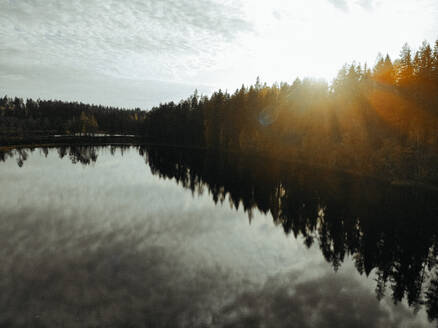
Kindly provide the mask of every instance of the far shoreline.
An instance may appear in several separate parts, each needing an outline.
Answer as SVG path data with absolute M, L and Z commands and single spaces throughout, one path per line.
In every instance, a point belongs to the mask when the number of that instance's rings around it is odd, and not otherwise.
M 70 135 L 51 135 L 49 136 L 32 136 L 14 137 L 0 138 L 0 151 L 5 151 L 20 148 L 25 148 L 48 147 L 54 146 L 77 145 L 81 145 L 85 146 L 90 145 L 106 145 L 115 144 L 119 145 L 124 144 L 139 144 L 144 142 L 144 138 L 132 135 L 106 135 L 100 136 L 86 135 L 82 136 Z
M 0 152 L 9 151 L 16 149 L 48 147 L 75 146 L 134 146 L 147 145 L 155 147 L 161 147 L 181 149 L 187 149 L 204 151 L 215 150 L 210 148 L 201 146 L 158 143 L 149 141 L 142 136 L 128 135 L 86 135 L 82 136 L 72 135 L 60 135 L 42 136 L 15 137 L 0 139 Z M 395 177 L 384 177 L 376 175 L 368 175 L 352 170 L 328 166 L 321 164 L 311 163 L 307 163 L 303 161 L 278 158 L 277 160 L 282 162 L 294 164 L 305 165 L 310 167 L 345 173 L 354 176 L 379 180 L 400 188 L 407 187 L 416 187 L 433 191 L 438 191 L 438 185 L 432 181 L 428 181 L 411 179 L 402 179 Z M 254 153 L 246 153 L 246 155 L 251 155 L 263 158 L 271 157 L 258 151 Z M 237 150 L 224 150 L 228 153 L 235 153 Z

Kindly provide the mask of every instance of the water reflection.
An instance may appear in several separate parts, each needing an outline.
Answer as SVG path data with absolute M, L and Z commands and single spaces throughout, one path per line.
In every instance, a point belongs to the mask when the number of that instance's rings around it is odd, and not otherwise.
M 429 316 L 432 320 L 437 317 L 438 280 L 434 268 L 437 262 L 438 202 L 438 193 L 413 187 L 398 187 L 368 178 L 353 177 L 343 173 L 292 165 L 253 157 L 236 157 L 233 153 L 219 154 L 203 154 L 199 152 L 161 150 L 157 148 L 146 147 L 139 152 L 145 153 L 153 173 L 163 177 L 172 178 L 193 192 L 207 188 L 215 202 L 224 201 L 228 194 L 231 205 L 238 209 L 240 203 L 250 216 L 255 208 L 264 213 L 270 213 L 275 223 L 282 226 L 286 234 L 293 233 L 294 237 L 303 236 L 308 248 L 317 240 L 321 251 L 327 261 L 337 270 L 347 255 L 352 255 L 358 273 L 369 275 L 372 270 L 376 270 L 377 278 L 376 293 L 378 298 L 382 298 L 388 285 L 394 301 L 399 303 L 406 295 L 409 305 L 417 307 L 425 302 Z
M 254 245 L 255 232 L 250 236 L 238 222 L 224 223 L 231 212 L 222 206 L 207 210 L 191 208 L 201 202 L 196 198 L 187 210 L 187 200 L 177 204 L 171 203 L 173 189 L 160 190 L 159 184 L 147 196 L 148 188 L 129 180 L 113 167 L 96 167 L 94 174 L 108 180 L 78 180 L 78 173 L 73 171 L 70 184 L 57 185 L 53 192 L 65 191 L 63 198 L 50 197 L 45 201 L 27 198 L 12 206 L 7 203 L 16 196 L 12 183 L 2 184 L 18 176 L 0 174 L 2 185 L 10 187 L 8 196 L 2 186 L 0 240 L 2 265 L 0 282 L 2 289 L 0 323 L 4 326 L 19 326 L 29 324 L 45 326 L 102 326 L 191 327 L 195 326 L 260 327 L 267 323 L 272 326 L 326 327 L 349 326 L 385 327 L 418 322 L 402 305 L 395 307 L 385 303 L 385 291 L 398 303 L 405 298 L 412 309 L 420 309 L 424 304 L 430 319 L 437 318 L 438 300 L 438 279 L 436 275 L 438 193 L 411 187 L 396 187 L 372 179 L 356 178 L 341 173 L 303 167 L 252 157 L 236 157 L 232 153 L 220 154 L 143 146 L 136 149 L 148 164 L 153 176 L 175 180 L 193 194 L 211 198 L 218 204 L 229 203 L 231 207 L 247 213 L 250 220 L 259 213 L 269 214 L 288 236 L 292 234 L 305 247 L 288 258 L 289 251 L 277 235 L 263 225 L 259 226 L 260 249 L 248 251 Z M 250 278 L 256 270 L 237 274 L 235 269 L 247 256 L 275 249 L 279 261 L 270 263 L 266 267 L 285 266 L 288 270 L 274 270 L 261 285 Z M 97 164 L 102 148 L 73 146 L 56 148 L 59 158 L 68 157 L 73 164 Z M 15 150 L 1 153 L 0 158 L 6 164 L 15 159 L 22 173 L 34 151 L 46 157 L 55 150 L 41 149 Z M 312 254 L 320 253 L 335 270 L 328 270 L 320 264 L 293 265 L 307 247 Z M 350 262 L 358 273 L 375 278 L 375 295 L 383 300 L 379 304 L 372 293 L 347 267 Z M 120 163 L 134 161 L 132 156 L 121 157 L 130 147 L 108 147 Z M 82 190 L 71 190 L 75 182 L 93 190 L 88 197 Z M 160 207 L 151 211 L 157 202 L 158 193 L 172 211 Z M 102 160 L 109 165 L 113 162 L 105 156 Z M 199 216 L 209 216 L 209 221 L 199 220 Z M 211 264 L 211 253 L 219 258 Z M 229 251 L 236 252 L 237 259 L 232 258 Z M 44 164 L 29 163 L 32 168 Z M 118 186 L 116 191 L 104 185 Z M 101 222 L 95 219 L 100 217 L 107 218 Z M 67 167 L 59 170 L 65 175 Z M 319 272 L 315 277 L 308 273 Z

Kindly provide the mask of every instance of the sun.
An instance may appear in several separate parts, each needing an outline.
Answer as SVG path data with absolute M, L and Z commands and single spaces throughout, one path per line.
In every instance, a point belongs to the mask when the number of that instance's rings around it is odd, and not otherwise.
M 394 59 L 398 57 L 402 45 L 407 41 L 415 49 L 425 37 L 434 40 L 436 36 L 430 32 L 431 27 L 437 25 L 432 13 L 420 10 L 415 1 L 381 1 L 372 6 L 366 6 L 356 1 L 347 1 L 347 7 L 343 9 L 336 8 L 328 0 L 319 0 L 308 2 L 275 0 L 268 2 L 248 2 L 247 18 L 253 24 L 253 31 L 238 40 L 240 49 L 245 49 L 237 55 L 230 53 L 227 59 L 233 66 L 230 75 L 237 81 L 253 81 L 257 75 L 269 83 L 276 81 L 290 81 L 298 77 L 322 78 L 329 82 L 336 77 L 338 71 L 346 63 L 356 62 L 373 66 L 379 53 L 388 54 Z

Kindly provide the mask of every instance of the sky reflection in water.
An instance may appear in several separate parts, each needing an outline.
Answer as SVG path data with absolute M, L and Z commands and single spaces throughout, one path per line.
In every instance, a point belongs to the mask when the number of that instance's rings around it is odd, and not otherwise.
M 228 201 L 214 203 L 210 192 L 194 193 L 171 180 L 154 175 L 136 148 L 111 153 L 109 148 L 101 148 L 97 150 L 98 159 L 90 165 L 74 164 L 66 157 L 59 159 L 60 150 L 36 151 L 29 154 L 22 167 L 17 166 L 16 155 L 0 164 L 0 291 L 0 326 L 83 327 L 87 326 L 118 327 L 263 327 L 425 327 L 429 325 L 424 308 L 415 315 L 405 301 L 394 306 L 391 297 L 385 296 L 379 303 L 375 294 L 375 272 L 368 277 L 359 274 L 348 255 L 336 273 L 324 258 L 316 242 L 308 249 L 302 236 L 285 235 L 282 228 L 274 224 L 271 215 L 254 210 L 250 224 L 241 205 L 237 211 L 231 208 Z

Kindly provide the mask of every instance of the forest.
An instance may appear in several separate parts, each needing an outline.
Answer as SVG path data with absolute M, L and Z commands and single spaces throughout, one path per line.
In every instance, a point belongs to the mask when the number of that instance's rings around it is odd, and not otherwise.
M 138 135 L 142 134 L 146 112 L 139 109 L 127 110 L 119 108 L 85 104 L 76 102 L 68 102 L 49 100 L 40 100 L 26 99 L 26 101 L 19 97 L 11 98 L 4 96 L 0 101 L 0 140 L 3 138 L 21 136 L 33 136 L 65 134 L 73 134 L 92 135 L 96 133 L 132 135 Z
M 357 63 L 345 64 L 331 84 L 324 81 L 307 79 L 278 83 L 269 86 L 258 79 L 254 85 L 241 87 L 232 93 L 220 90 L 208 96 L 200 95 L 196 92 L 185 100 L 160 104 L 148 111 L 119 109 L 71 102 L 14 99 L 5 97 L 0 100 L 0 131 L 3 136 L 30 134 L 89 134 L 98 133 L 139 135 L 147 142 L 205 148 L 221 151 L 230 151 L 247 154 L 255 153 L 278 159 L 303 162 L 312 165 L 345 170 L 367 175 L 386 177 L 403 180 L 422 180 L 430 182 L 438 182 L 438 83 L 438 39 L 433 46 L 425 41 L 418 50 L 413 50 L 406 44 L 402 47 L 399 58 L 393 60 L 388 56 L 379 55 L 373 68 Z
M 330 86 L 324 81 L 308 79 L 296 79 L 292 84 L 282 83 L 269 86 L 258 81 L 250 87 L 243 86 L 232 94 L 220 90 L 207 97 L 199 97 L 196 93 L 186 100 L 179 103 L 166 103 L 152 109 L 148 114 L 145 131 L 147 138 L 158 142 L 193 144 L 221 150 L 230 150 L 247 153 L 260 153 L 272 157 L 358 172 L 362 174 L 395 177 L 401 179 L 438 180 L 438 51 L 438 40 L 433 48 L 426 42 L 415 52 L 405 43 L 398 58 L 393 60 L 388 56 L 378 56 L 374 67 L 354 63 L 343 66 Z

